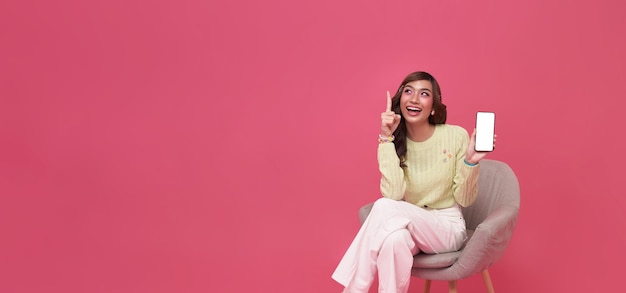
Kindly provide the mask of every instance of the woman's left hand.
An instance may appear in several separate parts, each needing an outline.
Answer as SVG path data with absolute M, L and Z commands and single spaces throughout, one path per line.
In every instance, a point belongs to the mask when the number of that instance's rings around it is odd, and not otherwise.
M 476 138 L 476 130 L 475 128 L 470 138 L 470 142 L 467 149 L 466 154 L 466 159 L 465 157 L 466 162 L 472 164 L 476 164 L 486 156 L 489 152 L 479 152 L 475 150 Z M 494 150 L 495 148 L 495 144 L 497 135 L 494 135 Z

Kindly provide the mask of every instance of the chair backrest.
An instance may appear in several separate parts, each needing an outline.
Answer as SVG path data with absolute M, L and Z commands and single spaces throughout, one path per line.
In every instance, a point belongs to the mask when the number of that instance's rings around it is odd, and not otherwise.
M 497 160 L 483 159 L 480 163 L 480 173 L 478 181 L 478 195 L 476 201 L 471 205 L 462 209 L 466 222 L 467 229 L 474 230 L 492 211 L 501 206 L 509 205 L 519 209 L 520 203 L 520 192 L 518 179 L 512 169 L 505 163 Z

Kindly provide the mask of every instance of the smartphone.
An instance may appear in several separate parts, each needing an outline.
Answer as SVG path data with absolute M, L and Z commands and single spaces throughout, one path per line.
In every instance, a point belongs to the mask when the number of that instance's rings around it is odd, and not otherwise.
M 495 112 L 489 112 L 479 111 L 476 115 L 476 137 L 475 150 L 482 152 L 489 152 L 493 151 L 494 140 L 495 122 Z

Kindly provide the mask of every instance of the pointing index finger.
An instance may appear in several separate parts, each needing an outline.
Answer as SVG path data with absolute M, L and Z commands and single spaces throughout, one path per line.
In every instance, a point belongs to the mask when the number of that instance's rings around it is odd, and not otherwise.
M 387 91 L 387 105 L 386 110 L 387 112 L 391 111 L 392 105 L 392 101 L 389 91 Z

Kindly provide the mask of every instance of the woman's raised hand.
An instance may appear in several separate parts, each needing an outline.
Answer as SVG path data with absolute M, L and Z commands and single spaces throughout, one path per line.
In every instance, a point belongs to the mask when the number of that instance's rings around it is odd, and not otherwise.
M 466 152 L 466 159 L 465 157 L 466 162 L 470 163 L 471 164 L 475 164 L 477 163 L 485 157 L 489 152 L 481 152 L 475 151 L 476 137 L 476 129 L 474 129 L 474 130 L 470 137 L 470 141 Z M 495 146 L 497 135 L 494 134 L 493 145 L 495 150 Z
M 397 128 L 401 120 L 401 115 L 395 113 L 392 109 L 392 99 L 390 95 L 389 91 L 387 91 L 387 106 L 385 111 L 381 115 L 381 119 L 382 123 L 381 128 L 381 135 L 388 137 L 392 135 Z

